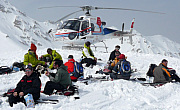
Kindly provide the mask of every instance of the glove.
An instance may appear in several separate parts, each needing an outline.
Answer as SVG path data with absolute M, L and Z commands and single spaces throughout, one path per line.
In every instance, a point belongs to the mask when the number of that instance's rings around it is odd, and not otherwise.
M 107 64 L 111 64 L 112 63 L 111 59 L 110 61 L 107 61 Z

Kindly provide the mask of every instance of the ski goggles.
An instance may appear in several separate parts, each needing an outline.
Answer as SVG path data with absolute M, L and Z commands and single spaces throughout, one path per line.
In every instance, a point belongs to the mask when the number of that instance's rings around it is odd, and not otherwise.
M 32 70 L 32 66 L 30 65 L 26 65 L 26 67 L 24 68 Z
M 25 72 L 29 72 L 33 70 L 26 69 Z

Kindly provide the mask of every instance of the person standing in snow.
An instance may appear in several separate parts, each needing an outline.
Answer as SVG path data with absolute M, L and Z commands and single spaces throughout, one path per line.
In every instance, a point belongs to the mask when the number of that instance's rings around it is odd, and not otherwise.
M 67 66 L 64 65 L 62 60 L 56 59 L 53 61 L 53 67 L 58 70 L 57 71 L 56 73 L 51 73 L 51 75 L 48 71 L 44 74 L 48 77 L 49 77 L 50 81 L 47 82 L 45 86 L 44 91 L 43 93 L 47 95 L 51 95 L 52 94 L 54 89 L 57 90 L 63 90 L 72 85 L 70 76 L 67 70 Z
M 110 53 L 109 62 L 109 63 L 113 63 L 111 62 L 117 57 L 115 56 L 119 56 L 121 54 L 119 50 L 120 50 L 120 46 L 118 45 L 115 46 L 115 50 L 114 50 Z
M 51 70 L 53 67 L 53 61 L 56 59 L 62 60 L 62 59 L 61 55 L 57 52 L 55 51 L 57 50 L 53 50 L 50 48 L 48 48 L 47 51 L 48 54 L 44 55 L 41 56 L 41 58 L 45 57 L 49 57 L 51 61 L 51 63 L 49 67 Z
M 25 65 L 29 65 L 27 64 L 31 63 L 33 68 L 35 68 L 38 64 L 45 65 L 45 62 L 43 61 L 38 60 L 38 57 L 36 53 L 37 47 L 36 48 L 35 44 L 31 43 L 31 48 L 27 51 L 29 52 L 24 55 L 24 60 L 23 64 Z
M 174 79 L 176 79 L 174 80 L 180 82 L 180 79 L 176 74 L 175 70 L 171 70 L 173 69 L 167 67 L 168 61 L 165 59 L 163 59 L 161 63 L 160 62 L 159 66 L 157 66 L 154 70 L 153 75 L 154 73 L 154 78 L 153 83 L 165 83 L 170 82 Z
M 15 89 L 13 94 L 10 95 L 8 100 L 9 102 L 9 104 L 12 108 L 14 103 L 15 105 L 17 102 L 21 102 L 25 103 L 24 96 L 28 94 L 28 93 L 31 94 L 32 94 L 34 100 L 38 100 L 40 97 L 41 83 L 40 79 L 37 74 L 33 71 L 33 67 L 30 65 L 26 65 L 25 72 L 26 75 L 24 75 L 17 85 Z
M 90 65 L 94 66 L 92 65 L 96 65 L 97 61 L 97 59 L 98 58 L 94 57 L 94 55 L 90 47 L 91 44 L 89 41 L 85 42 L 83 52 L 82 50 L 83 58 L 81 62 L 82 64 L 85 63 L 86 63 L 86 67 L 89 67 Z

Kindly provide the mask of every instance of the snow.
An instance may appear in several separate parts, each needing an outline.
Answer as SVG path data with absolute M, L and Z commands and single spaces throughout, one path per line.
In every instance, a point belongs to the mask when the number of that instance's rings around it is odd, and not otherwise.
M 145 110 L 161 109 L 166 110 L 180 110 L 180 100 L 178 96 L 180 96 L 180 83 L 169 83 L 158 88 L 142 86 L 139 81 L 136 82 L 124 80 L 115 80 L 113 81 L 92 81 L 87 85 L 79 81 L 73 84 L 79 86 L 79 95 L 80 99 L 74 100 L 74 97 L 68 97 L 60 95 L 56 95 L 48 96 L 41 93 L 41 98 L 50 98 L 59 100 L 58 104 L 37 104 L 34 109 L 40 110 L 53 109 L 57 110 L 61 109 L 66 110 L 74 109 L 81 110 L 79 109 L 98 110 L 98 109 L 109 110 L 109 109 L 116 110 L 122 109 L 123 110 Z M 138 77 L 146 78 L 146 73 L 151 63 L 159 64 L 163 58 L 169 61 L 167 66 L 174 68 L 179 76 L 180 74 L 180 61 L 179 57 L 180 49 L 180 44 L 173 42 L 166 38 L 160 35 L 150 36 L 142 36 L 139 32 L 135 31 L 133 32 L 137 34 L 133 38 L 133 45 L 130 45 L 128 38 L 124 38 L 124 44 L 120 44 L 120 39 L 110 39 L 104 40 L 108 48 L 108 53 L 104 53 L 106 49 L 102 48 L 99 48 L 95 51 L 93 47 L 92 48 L 96 57 L 102 59 L 102 61 L 98 61 L 97 65 L 93 69 L 89 68 L 84 68 L 84 73 L 85 77 L 91 75 L 95 77 L 100 75 L 94 73 L 97 71 L 104 68 L 109 57 L 110 52 L 113 50 L 116 45 L 120 45 L 121 47 L 120 51 L 127 56 L 127 60 L 131 62 L 133 69 L 137 69 L 137 72 L 132 74 L 132 78 L 140 78 Z M 26 16 L 22 17 L 22 14 L 20 15 L 16 8 L 11 6 L 8 2 L 4 2 L 4 0 L 0 0 L 5 9 L 13 12 L 11 13 L 1 13 L 0 19 L 7 18 L 9 18 L 6 23 L 1 20 L 0 30 L 0 34 L 1 38 L 0 43 L 0 66 L 11 66 L 14 62 L 18 61 L 23 61 L 24 56 L 27 52 L 30 46 L 31 41 L 36 41 L 35 43 L 37 46 L 37 53 L 40 57 L 40 55 L 46 54 L 46 49 L 50 47 L 60 53 L 65 63 L 69 54 L 74 55 L 75 60 L 79 61 L 83 52 L 76 50 L 62 50 L 63 42 L 57 41 L 53 41 L 52 38 L 46 38 L 50 40 L 45 40 L 46 34 L 44 34 L 51 26 L 46 23 L 36 22 L 39 24 L 38 28 L 30 29 L 30 31 L 26 32 L 21 31 L 15 27 L 13 23 L 14 19 L 12 16 L 20 16 L 22 21 L 26 21 L 28 24 L 23 29 L 23 30 L 33 25 L 36 21 Z M 5 75 L 0 75 L 0 94 L 2 94 L 11 88 L 15 88 L 19 80 L 23 77 L 24 73 L 23 71 Z M 10 109 L 17 110 L 22 109 L 26 109 L 23 103 L 15 104 L 12 109 L 6 101 L 8 97 L 0 97 L 3 102 L 0 105 L 0 109 L 5 110 Z M 50 80 L 44 74 L 40 77 L 42 84 L 42 90 L 44 89 L 45 83 Z M 38 36 L 33 33 L 37 31 L 43 36 Z M 10 31 L 6 30 L 5 26 L 15 31 Z M 102 43 L 98 43 L 94 45 L 103 45 Z M 33 36 L 30 40 L 27 36 Z M 24 40 L 23 40 L 22 35 L 26 36 Z M 23 41 L 24 44 L 19 42 L 19 41 Z M 14 11 L 9 10 L 13 8 Z M 11 16 L 11 20 L 9 17 L 7 16 Z M 37 45 L 38 43 L 43 45 Z
M 179 83 L 170 83 L 163 86 L 157 88 L 151 87 L 142 86 L 139 82 L 135 82 L 123 80 L 117 80 L 113 81 L 109 81 L 99 82 L 100 81 L 90 82 L 87 86 L 83 83 L 79 82 L 73 83 L 79 86 L 79 93 L 80 99 L 75 100 L 71 97 L 61 96 L 56 95 L 48 96 L 41 93 L 41 98 L 45 97 L 59 100 L 59 103 L 55 105 L 53 104 L 39 104 L 35 106 L 35 109 L 62 109 L 66 110 L 73 109 L 93 109 L 91 110 L 98 109 L 113 109 L 117 110 L 122 109 L 163 109 L 170 110 L 170 109 L 174 110 L 180 108 L 179 103 L 180 99 L 177 97 L 180 95 L 179 90 L 180 92 L 180 87 Z M 165 57 L 169 62 L 168 66 L 177 70 L 178 76 L 180 72 L 180 60 L 177 58 L 153 54 L 149 54 L 137 53 L 130 52 L 128 53 L 124 53 L 132 64 L 132 67 L 137 69 L 139 71 L 135 73 L 134 72 L 132 77 L 141 77 L 146 78 L 146 73 L 148 69 L 150 63 L 154 63 L 158 64 Z M 0 92 L 1 94 L 5 92 L 10 88 L 14 88 L 18 82 L 22 77 L 24 73 L 20 71 L 20 72 L 0 76 L 1 81 L 0 82 L 1 89 Z M 1 54 L 0 61 L 1 61 L 0 65 L 6 65 L 10 66 L 14 61 L 19 61 L 19 60 L 23 61 L 23 56 L 28 50 L 18 51 L 12 51 L 6 50 L 7 54 Z M 102 61 L 98 61 L 98 65 L 93 68 L 94 69 L 89 68 L 85 68 L 85 75 L 89 75 L 98 76 L 94 73 L 105 65 L 110 53 L 104 53 L 97 50 L 94 52 L 96 57 L 102 59 Z M 76 60 L 80 60 L 81 51 L 56 49 L 62 56 L 65 63 L 67 61 L 67 57 L 69 54 L 73 54 Z M 7 102 L 5 102 L 7 98 L 0 97 L 3 101 L 0 107 L 0 109 L 14 109 L 14 110 L 23 109 L 27 109 L 21 102 L 15 105 L 11 108 Z M 46 83 L 49 80 L 43 73 L 41 77 L 42 85 L 42 91 Z M 46 51 L 46 49 L 38 49 L 38 55 L 43 55 Z

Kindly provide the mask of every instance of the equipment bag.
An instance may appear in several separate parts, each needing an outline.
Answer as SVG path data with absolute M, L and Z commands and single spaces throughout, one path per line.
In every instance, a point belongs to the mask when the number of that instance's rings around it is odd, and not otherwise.
M 14 93 L 15 89 L 7 89 L 9 90 L 1 95 L 4 97 L 8 97 L 12 94 Z
M 24 98 L 26 102 L 27 108 L 35 108 L 35 102 L 34 102 L 32 94 L 29 94 L 28 92 L 28 94 L 24 96 Z
M 12 68 L 11 70 L 8 66 L 1 66 L 0 69 L 0 75 L 5 74 L 11 73 L 12 72 Z
M 158 66 L 155 64 L 150 64 L 148 72 L 145 74 L 150 77 L 154 77 L 153 72 L 153 70 L 156 69 L 154 68 Z
M 129 61 L 125 60 L 124 60 L 122 61 L 121 61 L 120 65 L 118 65 L 119 70 L 118 68 L 119 71 L 119 74 L 124 75 L 130 75 L 131 71 L 131 65 Z

